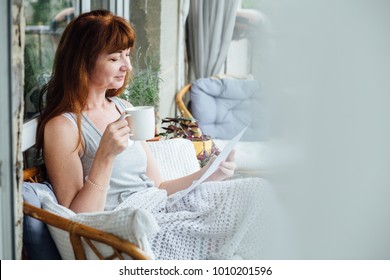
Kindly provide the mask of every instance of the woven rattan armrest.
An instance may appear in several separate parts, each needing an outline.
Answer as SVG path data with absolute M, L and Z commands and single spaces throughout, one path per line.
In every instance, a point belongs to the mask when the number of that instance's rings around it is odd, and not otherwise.
M 183 99 L 184 98 L 186 94 L 190 92 L 191 86 L 193 84 L 187 84 L 177 93 L 175 98 L 178 109 L 181 116 L 184 117 L 193 118 L 192 114 L 190 112 L 184 102 Z

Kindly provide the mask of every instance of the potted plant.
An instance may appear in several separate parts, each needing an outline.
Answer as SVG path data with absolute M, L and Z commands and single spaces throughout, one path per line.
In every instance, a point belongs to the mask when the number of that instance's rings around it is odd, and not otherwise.
M 135 57 L 133 61 L 133 70 L 128 84 L 125 90 L 121 96 L 124 99 L 128 101 L 135 106 L 152 106 L 155 108 L 156 120 L 156 126 L 159 121 L 159 115 L 158 111 L 159 103 L 159 84 L 162 80 L 160 76 L 160 65 L 155 57 L 149 55 L 148 50 L 144 55 L 141 51 L 141 48 L 138 48 L 136 52 Z
M 174 118 L 170 117 L 162 119 L 162 129 L 166 131 L 159 134 L 167 139 L 176 138 L 182 138 L 190 140 L 194 145 L 195 150 L 197 158 L 199 162 L 202 167 L 206 164 L 209 158 L 213 155 L 218 155 L 219 151 L 212 140 L 210 136 L 203 134 L 196 120 L 189 118 L 178 116 Z

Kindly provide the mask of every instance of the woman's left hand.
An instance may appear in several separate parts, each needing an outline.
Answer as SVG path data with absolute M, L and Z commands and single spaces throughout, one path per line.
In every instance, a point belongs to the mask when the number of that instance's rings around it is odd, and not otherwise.
M 226 160 L 221 163 L 219 167 L 213 174 L 208 177 L 206 181 L 222 181 L 228 178 L 233 176 L 236 168 L 236 165 L 234 161 L 235 157 L 235 152 L 236 151 L 232 150 Z M 203 169 L 206 171 L 216 158 L 216 156 L 213 156 L 209 161 L 207 164 Z

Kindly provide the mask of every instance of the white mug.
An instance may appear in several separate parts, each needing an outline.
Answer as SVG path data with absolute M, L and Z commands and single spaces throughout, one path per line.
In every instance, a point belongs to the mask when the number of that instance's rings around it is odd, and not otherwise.
M 120 119 L 122 120 L 129 117 L 128 121 L 130 128 L 130 140 L 148 140 L 154 138 L 155 134 L 155 115 L 153 106 L 137 106 L 135 107 L 126 108 L 122 114 Z

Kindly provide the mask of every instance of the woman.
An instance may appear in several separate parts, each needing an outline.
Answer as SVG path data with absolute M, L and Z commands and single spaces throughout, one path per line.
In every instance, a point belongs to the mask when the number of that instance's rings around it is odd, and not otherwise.
M 90 212 L 115 209 L 124 205 L 133 206 L 135 196 L 138 202 L 144 200 L 149 202 L 149 206 L 143 206 L 154 214 L 160 226 L 160 231 L 151 241 L 158 258 L 191 258 L 232 257 L 236 253 L 239 241 L 231 242 L 235 238 L 241 241 L 246 232 L 242 232 L 238 239 L 236 232 L 242 223 L 247 207 L 255 207 L 258 196 L 258 187 L 260 180 L 242 180 L 239 184 L 228 181 L 210 186 L 206 183 L 198 187 L 199 191 L 206 190 L 206 197 L 218 197 L 222 201 L 198 201 L 191 198 L 194 194 L 188 195 L 174 206 L 168 208 L 167 201 L 177 192 L 185 189 L 202 176 L 207 167 L 185 177 L 165 182 L 161 181 L 157 165 L 146 143 L 137 140 L 133 145 L 128 145 L 130 129 L 126 120 L 120 120 L 120 116 L 124 109 L 132 105 L 125 101 L 116 97 L 126 87 L 128 75 L 132 69 L 130 61 L 130 49 L 134 46 L 135 34 L 130 24 L 123 19 L 103 10 L 98 10 L 80 15 L 67 26 L 61 38 L 56 54 L 51 79 L 42 92 L 46 97 L 46 104 L 38 125 L 37 140 L 38 149 L 42 150 L 49 178 L 59 203 L 75 212 Z M 210 225 L 204 226 L 206 221 L 219 221 L 231 217 L 225 214 L 228 206 L 240 208 L 240 215 L 231 216 L 235 225 L 227 227 L 219 225 L 224 241 L 230 242 L 229 250 L 225 250 L 220 238 L 212 237 Z M 207 181 L 221 181 L 233 175 L 235 166 L 232 154 Z M 185 250 L 173 248 L 162 250 L 167 242 L 176 244 L 183 234 L 187 236 L 183 242 Z M 151 192 L 152 188 L 156 203 L 152 205 Z M 253 221 L 253 213 L 248 220 Z M 236 198 L 243 201 L 235 203 Z

